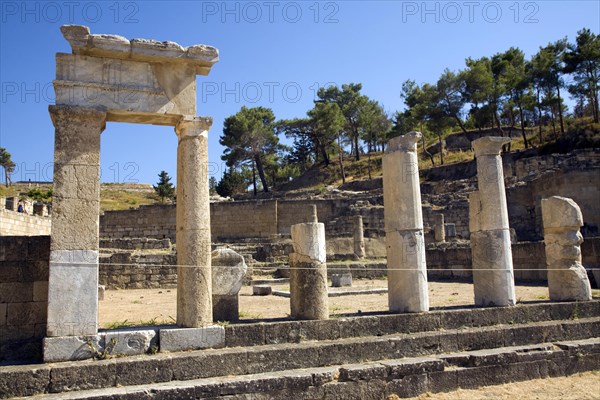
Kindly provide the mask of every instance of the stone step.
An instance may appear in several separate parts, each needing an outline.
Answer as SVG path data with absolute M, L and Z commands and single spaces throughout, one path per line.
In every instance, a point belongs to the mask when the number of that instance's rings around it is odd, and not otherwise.
M 85 390 L 77 392 L 52 394 L 40 397 L 46 399 L 93 399 L 97 400 L 142 399 L 201 399 L 205 398 L 238 399 L 381 399 L 394 394 L 401 397 L 412 397 L 427 392 L 447 392 L 459 389 L 474 389 L 484 386 L 566 375 L 598 369 L 600 365 L 600 338 L 551 342 L 539 344 L 420 357 L 394 359 L 356 364 L 348 364 L 242 375 L 205 378 L 109 388 Z
M 180 381 L 236 375 L 244 375 L 337 365 L 451 353 L 570 340 L 579 340 L 600 337 L 600 317 L 576 319 L 453 329 L 426 331 L 415 333 L 399 333 L 381 336 L 350 337 L 341 339 L 308 341 L 300 335 L 295 338 L 300 343 L 284 343 L 173 353 L 167 353 L 93 361 L 66 362 L 42 365 L 0 367 L 0 397 L 23 396 L 46 393 L 56 393 L 121 386 L 144 385 L 159 382 Z M 294 338 L 291 331 L 287 337 Z M 354 319 L 355 323 L 360 324 L 359 319 Z

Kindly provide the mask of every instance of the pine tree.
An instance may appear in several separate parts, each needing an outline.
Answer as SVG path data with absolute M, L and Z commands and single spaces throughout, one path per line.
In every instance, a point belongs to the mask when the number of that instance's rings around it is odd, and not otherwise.
M 171 178 L 167 172 L 163 170 L 159 174 L 159 180 L 156 186 L 152 186 L 159 197 L 162 203 L 164 203 L 166 199 L 171 199 L 172 201 L 175 196 L 175 189 L 170 182 Z

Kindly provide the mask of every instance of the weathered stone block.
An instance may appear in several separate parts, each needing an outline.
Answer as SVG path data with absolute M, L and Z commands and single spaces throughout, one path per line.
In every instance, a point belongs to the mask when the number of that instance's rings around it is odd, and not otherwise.
M 8 303 L 7 320 L 6 319 L 7 325 L 21 326 L 22 325 L 33 325 L 46 322 L 47 304 L 46 302 L 29 302 L 25 303 Z
M 140 357 L 134 357 L 120 360 L 116 365 L 116 385 L 128 386 L 133 385 L 139 385 L 157 382 L 167 382 L 173 380 L 173 367 L 171 357 L 164 356 L 156 359 L 150 359 L 145 355 Z
M 42 366 L 33 370 L 28 366 L 4 366 L 0 372 L 0 393 L 3 398 L 14 397 L 32 396 L 37 394 L 41 394 L 45 392 L 50 381 L 50 374 L 51 368 Z
M 97 294 L 98 280 L 98 251 L 77 250 L 73 251 L 65 250 L 56 250 L 51 253 L 48 299 L 48 336 L 70 336 L 93 335 L 97 334 L 98 318 L 98 298 Z
M 44 338 L 44 362 L 54 362 L 89 359 L 104 351 L 105 344 L 103 335 L 93 335 L 89 336 L 76 336 L 48 337 Z
M 47 302 L 48 300 L 48 281 L 35 281 L 37 282 L 33 282 L 33 301 L 36 302 Z
M 160 350 L 170 352 L 209 348 L 216 348 L 225 346 L 225 332 L 224 327 L 215 325 L 197 328 L 161 329 L 159 333 L 160 337 Z
M 147 353 L 153 350 L 158 351 L 158 335 L 156 331 L 151 329 L 149 330 L 128 330 L 108 331 L 104 333 L 105 341 L 105 349 L 109 354 L 120 355 L 137 355 Z
M 111 387 L 115 385 L 116 377 L 116 364 L 115 360 L 99 360 L 101 361 L 70 363 L 58 364 L 52 367 L 50 384 L 48 390 L 50 393 L 57 393 Z

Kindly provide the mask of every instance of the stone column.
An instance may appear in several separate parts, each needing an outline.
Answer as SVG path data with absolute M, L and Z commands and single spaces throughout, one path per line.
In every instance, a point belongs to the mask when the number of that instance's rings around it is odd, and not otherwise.
M 434 238 L 436 242 L 445 242 L 445 233 L 444 214 L 440 213 L 436 213 L 438 214 L 434 214 Z
M 299 319 L 319 320 L 328 319 L 329 315 L 328 302 L 326 257 L 325 227 L 323 223 L 318 223 L 316 219 L 316 207 L 313 206 L 313 222 L 297 224 L 291 227 L 291 235 L 294 252 L 290 254 L 290 297 L 291 317 Z
M 411 132 L 402 136 L 391 139 L 383 159 L 384 216 L 386 236 L 388 279 L 388 299 L 390 311 L 395 312 L 425 312 L 429 310 L 428 287 L 425 254 L 420 186 L 418 170 L 417 144 L 421 137 L 421 132 Z
M 511 243 L 504 180 L 502 162 L 500 152 L 503 145 L 510 142 L 510 138 L 498 137 L 483 137 L 472 142 L 477 162 L 478 191 L 470 194 L 470 235 L 472 255 L 475 304 L 482 306 L 510 306 L 516 303 Z
M 592 300 L 591 286 L 585 269 L 582 265 L 580 244 L 584 241 L 579 229 L 583 224 L 583 218 L 580 208 L 572 199 L 558 196 L 555 196 L 541 200 L 544 231 L 544 240 L 546 252 L 546 262 L 548 270 L 548 283 L 550 300 L 559 301 L 585 301 Z
M 177 198 L 176 221 L 176 240 L 178 272 L 177 295 L 177 323 L 180 327 L 197 328 L 213 322 L 212 306 L 211 247 L 209 194 L 208 179 L 208 131 L 212 123 L 212 119 L 199 117 L 185 117 L 174 127 L 178 137 L 177 164 Z
M 364 231 L 363 226 L 363 219 L 361 215 L 356 215 L 354 218 L 354 252 L 356 256 L 360 259 L 364 259 L 366 254 L 365 253 Z
M 50 264 L 49 272 L 47 336 L 73 336 L 97 334 L 98 320 L 98 299 L 97 294 L 98 276 L 100 166 L 100 134 L 105 128 L 106 112 L 77 107 L 65 106 L 50 106 L 49 110 L 55 129 L 54 184 Z

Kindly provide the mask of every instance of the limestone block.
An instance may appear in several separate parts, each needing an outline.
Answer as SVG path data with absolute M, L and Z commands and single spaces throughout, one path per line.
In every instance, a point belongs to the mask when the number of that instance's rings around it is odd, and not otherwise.
M 0 211 L 5 210 L 6 208 L 6 198 L 0 196 Z
M 35 281 L 33 284 L 33 301 L 36 302 L 47 302 L 48 298 L 48 281 Z
M 105 129 L 106 121 L 106 113 L 101 111 L 84 108 L 61 105 L 54 106 L 50 105 L 49 110 L 55 129 L 55 151 L 54 160 L 55 164 L 92 165 L 100 165 L 100 134 Z
M 47 337 L 43 339 L 43 345 L 44 361 L 45 363 L 77 360 L 82 360 L 91 358 L 98 353 L 104 351 L 104 335 L 96 335 L 80 336 Z
M 422 231 L 417 230 L 413 231 L 404 231 L 386 232 L 388 283 L 388 300 L 391 312 L 423 312 L 428 311 L 429 307 L 427 275 L 426 268 L 424 235 Z
M 585 269 L 581 263 L 582 259 L 580 246 L 584 239 L 578 229 L 583 225 L 583 218 L 580 208 L 572 199 L 558 196 L 542 199 L 542 214 L 544 229 L 544 239 L 546 254 L 546 262 L 548 270 L 548 283 L 550 299 L 556 301 L 586 301 L 592 299 L 590 283 Z
M 471 233 L 471 242 L 473 277 L 475 297 L 475 304 L 481 306 L 511 306 L 516 304 L 516 298 L 514 288 L 514 278 L 511 249 L 510 234 L 509 230 L 495 230 L 491 231 L 481 231 Z
M 158 350 L 158 333 L 154 330 L 151 329 L 147 330 L 126 330 L 108 331 L 104 333 L 105 350 L 110 354 L 117 355 L 127 355 L 125 356 L 144 354 L 150 351 L 152 347 L 156 347 Z
M 331 277 L 332 287 L 351 287 L 352 285 L 352 274 L 350 273 L 346 273 L 342 274 L 332 274 Z
M 290 305 L 292 318 L 314 320 L 323 320 L 329 318 L 329 313 L 327 283 L 327 267 L 325 263 L 317 261 L 314 259 L 294 253 L 289 255 L 290 263 Z
M 234 295 L 215 295 L 213 292 L 213 319 L 216 321 L 239 321 L 239 294 L 237 293 Z
M 195 73 L 207 76 L 213 64 L 218 61 L 218 50 L 214 47 L 201 44 L 185 48 L 174 42 L 143 39 L 135 39 L 129 40 L 119 35 L 91 34 L 88 26 L 74 25 L 65 25 L 61 27 L 62 34 L 71 46 L 73 54 L 84 54 L 96 57 L 106 57 L 118 59 L 126 59 L 160 63 L 177 64 L 186 64 L 192 67 Z
M 64 198 L 58 194 L 53 197 L 52 227 L 51 250 L 97 250 L 99 247 L 99 200 L 83 200 L 71 198 Z
M 544 229 L 554 228 L 579 227 L 583 226 L 584 220 L 580 208 L 572 199 L 558 196 L 553 196 L 542 200 L 541 204 Z
M 81 165 L 56 163 L 54 166 L 54 192 L 59 194 L 59 197 L 92 201 L 98 201 L 100 194 L 100 168 L 98 164 L 92 165 Z
M 225 328 L 222 326 L 212 325 L 199 328 L 161 329 L 159 333 L 160 349 L 161 352 L 170 352 L 224 347 L 225 343 Z
M 6 326 L 7 314 L 7 303 L 0 303 L 0 326 Z
M 324 223 L 304 223 L 291 226 L 291 232 L 294 252 L 301 255 L 307 256 L 317 262 L 324 263 L 326 262 L 326 245 Z
M 213 251 L 211 255 L 212 275 L 212 288 L 213 298 L 215 295 L 222 296 L 232 296 L 237 295 L 241 288 L 247 271 L 247 266 L 242 256 L 233 250 L 228 248 L 221 248 Z
M 252 290 L 253 288 L 253 295 L 263 296 L 266 295 L 270 295 L 272 292 L 272 287 L 269 285 L 253 285 Z
M 417 143 L 421 136 L 421 132 L 410 132 L 405 135 L 390 139 L 383 161 L 384 209 L 384 218 L 386 222 L 386 231 L 413 229 L 422 229 L 423 223 L 418 165 L 416 150 Z
M 48 293 L 48 309 L 47 336 L 70 336 L 93 335 L 97 334 L 98 318 L 98 298 L 97 294 L 98 280 L 98 252 L 90 250 L 52 250 L 50 256 L 49 282 Z

